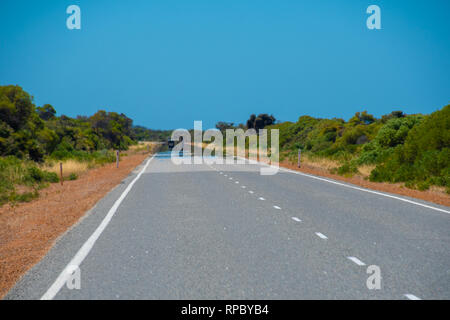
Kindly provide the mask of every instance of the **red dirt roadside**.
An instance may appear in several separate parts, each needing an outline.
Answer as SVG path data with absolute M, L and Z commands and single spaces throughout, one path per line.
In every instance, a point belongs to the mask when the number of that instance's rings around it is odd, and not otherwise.
M 48 252 L 57 238 L 73 225 L 91 208 L 113 188 L 117 185 L 137 166 L 144 161 L 148 154 L 135 154 L 124 157 L 121 161 L 118 169 L 114 162 L 88 171 L 74 181 L 65 181 L 63 187 L 58 183 L 53 184 L 40 192 L 40 197 L 32 202 L 21 204 L 13 208 L 8 205 L 0 206 L 0 299 L 4 296 L 24 274 Z

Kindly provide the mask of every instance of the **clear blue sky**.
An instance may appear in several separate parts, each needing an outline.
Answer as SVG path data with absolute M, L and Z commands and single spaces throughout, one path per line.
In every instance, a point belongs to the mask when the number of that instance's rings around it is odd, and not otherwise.
M 399 109 L 407 113 L 430 113 L 450 103 L 450 1 L 350 0 L 346 1 L 226 0 L 194 0 L 62 1 L 0 0 L 0 84 L 18 84 L 35 96 L 36 105 L 51 103 L 59 113 L 74 116 L 79 114 L 90 115 L 100 109 L 125 113 L 138 124 L 153 128 L 192 128 L 194 120 L 204 120 L 204 129 L 212 127 L 218 121 L 245 122 L 251 113 L 272 113 L 281 121 L 295 121 L 304 114 L 320 117 L 341 117 L 347 119 L 357 111 L 366 110 L 378 116 Z M 82 30 L 66 29 L 66 7 L 72 4 L 80 5 L 82 14 Z M 373 3 L 381 7 L 382 30 L 367 30 L 366 25 L 366 8 Z

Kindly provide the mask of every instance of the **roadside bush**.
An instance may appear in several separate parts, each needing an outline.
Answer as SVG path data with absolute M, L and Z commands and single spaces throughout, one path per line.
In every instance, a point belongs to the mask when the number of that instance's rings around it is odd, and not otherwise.
M 300 117 L 296 123 L 289 122 L 279 123 L 268 127 L 280 130 L 280 147 L 282 158 L 296 159 L 297 150 L 300 149 L 317 158 L 325 158 L 342 163 L 339 168 L 333 169 L 336 174 L 351 175 L 358 172 L 358 167 L 364 166 L 364 170 L 370 169 L 369 180 L 381 182 L 404 182 L 409 187 L 425 190 L 433 185 L 446 187 L 450 193 L 450 106 L 447 106 L 429 115 L 406 115 L 400 111 L 394 111 L 378 119 L 365 112 L 358 112 L 347 122 L 341 119 L 320 119 L 307 116 Z
M 335 173 L 346 176 L 351 176 L 357 173 L 358 173 L 358 169 L 355 163 L 353 162 L 347 162 L 342 165 L 342 166 L 332 171 Z
M 59 182 L 59 178 L 57 174 L 53 172 L 48 172 L 44 171 L 44 177 L 45 181 L 52 183 L 55 183 Z
M 0 158 L 0 205 L 10 201 L 27 201 L 37 196 L 37 191 L 50 183 L 58 182 L 58 176 L 54 173 L 49 172 L 39 169 L 33 161 L 25 161 L 12 156 Z M 16 186 L 23 186 L 29 189 L 31 188 L 34 191 L 26 191 L 21 193 L 17 193 Z
M 28 167 L 26 172 L 23 178 L 23 181 L 31 185 L 38 183 L 49 182 L 54 183 L 59 181 L 57 174 L 53 172 L 50 172 L 44 171 L 35 166 L 31 166 L 29 167 Z
M 385 162 L 378 165 L 371 173 L 370 178 L 373 181 L 406 182 L 418 188 L 424 189 L 431 185 L 436 185 L 450 187 L 449 175 L 450 161 L 450 105 L 440 110 L 433 113 L 424 119 L 410 130 L 403 145 L 398 145 L 391 157 Z
M 18 194 L 14 192 L 9 195 L 7 200 L 12 203 L 23 202 L 28 202 L 38 197 L 39 195 L 37 191 L 33 191 L 35 192 L 26 192 L 19 194 Z
M 128 118 L 125 114 L 100 110 L 90 117 L 80 116 L 73 118 L 64 115 L 58 116 L 54 107 L 48 104 L 39 107 L 34 104 L 33 96 L 17 85 L 0 86 L 0 205 L 8 201 L 16 201 L 28 199 L 35 195 L 34 192 L 26 193 L 24 189 L 38 190 L 50 182 L 58 182 L 58 176 L 56 172 L 48 172 L 42 169 L 54 161 L 66 161 L 73 160 L 87 167 L 105 164 L 115 161 L 115 153 L 109 150 L 126 150 L 137 142 L 137 137 L 150 139 L 157 137 L 164 140 L 172 133 L 168 130 L 162 130 L 153 131 L 142 127 L 134 128 L 132 119 Z M 16 186 L 24 185 L 20 194 L 16 192 Z
M 69 180 L 74 181 L 72 180 L 77 180 L 78 179 L 78 175 L 74 173 L 71 173 L 69 176 Z
M 77 150 L 72 147 L 69 143 L 64 142 L 59 145 L 54 152 L 50 155 L 49 159 L 58 161 L 71 159 L 82 162 L 93 162 L 96 164 L 103 164 L 113 162 L 115 161 L 115 155 L 114 151 L 104 149 L 102 150 L 94 151 L 88 152 L 90 151 Z

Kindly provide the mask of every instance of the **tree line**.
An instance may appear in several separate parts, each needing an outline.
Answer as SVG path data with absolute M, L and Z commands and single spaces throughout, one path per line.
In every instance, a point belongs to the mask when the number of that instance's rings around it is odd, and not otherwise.
M 331 172 L 343 175 L 351 175 L 359 173 L 360 168 L 371 168 L 369 177 L 370 181 L 395 183 L 402 182 L 408 187 L 425 190 L 433 185 L 444 187 L 450 194 L 450 104 L 430 114 L 406 114 L 402 111 L 397 110 L 377 118 L 366 111 L 357 112 L 347 121 L 340 118 L 317 118 L 305 115 L 300 116 L 296 122 L 278 122 L 273 115 L 263 114 L 256 115 L 252 114 L 245 124 L 236 125 L 231 122 L 218 122 L 215 127 L 225 135 L 226 129 L 253 129 L 257 131 L 264 128 L 279 130 L 280 152 L 281 161 L 288 160 L 296 163 L 299 149 L 307 156 L 314 158 L 325 158 L 333 160 L 340 165 Z
M 72 153 L 87 152 L 108 149 L 115 149 L 126 150 L 131 145 L 140 140 L 154 140 L 165 139 L 170 131 L 155 131 L 139 126 L 133 126 L 133 120 L 122 113 L 110 112 L 100 110 L 91 116 L 79 116 L 72 118 L 64 115 L 56 116 L 56 109 L 51 105 L 35 106 L 32 96 L 19 86 L 9 85 L 0 87 L 0 156 L 14 156 L 20 159 L 28 159 L 40 162 L 47 156 L 55 158 L 68 158 Z
M 420 114 L 406 114 L 401 111 L 395 111 L 377 118 L 365 111 L 357 113 L 347 121 L 338 118 L 328 119 L 316 118 L 308 116 L 300 116 L 297 122 L 284 122 L 269 126 L 268 129 L 279 129 L 281 156 L 296 161 L 298 148 L 303 150 L 305 154 L 335 160 L 342 165 L 333 171 L 339 174 L 348 175 L 358 173 L 360 166 L 373 167 L 368 178 L 372 181 L 381 182 L 403 182 L 407 187 L 425 190 L 432 185 L 445 187 L 450 194 L 450 104 L 441 109 L 428 115 Z

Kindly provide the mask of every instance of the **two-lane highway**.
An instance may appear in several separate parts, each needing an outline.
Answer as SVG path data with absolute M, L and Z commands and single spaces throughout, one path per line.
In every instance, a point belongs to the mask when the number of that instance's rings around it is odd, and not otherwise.
M 449 208 L 413 199 L 409 202 L 285 171 L 269 176 L 259 175 L 260 164 L 230 165 L 220 164 L 175 165 L 167 155 L 160 154 L 147 162 L 108 195 L 79 223 L 65 234 L 43 260 L 31 270 L 7 295 L 8 299 L 37 299 L 41 298 L 70 299 L 415 299 L 450 299 L 450 215 Z M 67 288 L 63 269 L 72 262 L 80 267 L 81 290 Z M 367 288 L 368 267 L 373 265 L 381 270 L 381 289 Z

